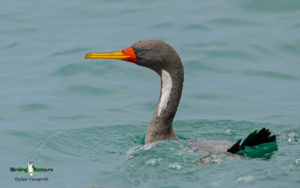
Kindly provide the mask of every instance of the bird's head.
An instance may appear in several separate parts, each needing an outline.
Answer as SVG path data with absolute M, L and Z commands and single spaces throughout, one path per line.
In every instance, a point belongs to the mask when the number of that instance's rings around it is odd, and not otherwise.
M 171 46 L 165 42 L 161 40 L 143 40 L 137 42 L 133 44 L 129 47 L 123 50 L 115 52 L 103 53 L 95 52 L 89 53 L 85 55 L 85 59 L 116 59 L 128 61 L 136 64 L 142 66 L 149 68 L 160 74 L 161 70 L 172 71 L 172 69 L 178 68 L 178 66 L 183 67 L 179 56 L 175 50 Z

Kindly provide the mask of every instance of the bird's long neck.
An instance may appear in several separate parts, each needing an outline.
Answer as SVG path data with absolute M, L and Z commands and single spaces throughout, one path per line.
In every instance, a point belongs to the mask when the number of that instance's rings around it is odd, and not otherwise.
M 183 87 L 184 75 L 182 64 L 180 62 L 179 66 L 175 67 L 169 71 L 162 69 L 160 74 L 161 80 L 161 85 L 160 96 L 159 100 L 148 127 L 145 139 L 145 143 L 149 143 L 161 140 L 169 139 L 172 140 L 179 139 L 174 132 L 172 124 L 179 104 Z

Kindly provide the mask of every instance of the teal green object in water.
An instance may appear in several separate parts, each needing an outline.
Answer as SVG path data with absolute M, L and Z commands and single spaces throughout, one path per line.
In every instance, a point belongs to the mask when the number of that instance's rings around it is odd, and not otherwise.
M 299 145 L 300 99 L 299 74 L 300 45 L 299 2 L 295 0 L 260 0 L 188 1 L 131 1 L 98 1 L 92 0 L 71 2 L 67 1 L 2 1 L 0 8 L 0 63 L 1 67 L 0 72 L 0 187 L 144 187 L 299 187 L 300 165 Z M 162 39 L 173 45 L 181 56 L 185 71 L 185 83 L 181 102 L 174 124 L 174 129 L 181 141 L 162 141 L 150 148 L 145 148 L 143 141 L 147 127 L 159 95 L 159 77 L 154 77 L 152 72 L 129 63 L 109 62 L 87 64 L 82 58 L 86 52 L 100 50 L 112 50 L 126 47 L 133 42 L 149 38 Z M 248 157 L 244 160 L 230 160 L 224 155 L 214 156 L 220 164 L 203 166 L 196 164 L 204 155 L 189 148 L 190 141 L 202 139 L 211 140 L 228 140 L 232 142 L 245 137 L 253 130 L 268 127 L 277 137 L 278 148 L 269 159 Z M 48 182 L 15 182 L 16 177 L 27 177 L 24 173 L 10 172 L 10 167 L 22 167 L 30 161 L 40 167 L 54 168 L 52 173 L 38 173 L 35 177 L 48 177 Z M 228 133 L 229 129 L 236 134 Z
M 269 159 L 271 157 L 272 153 L 278 149 L 277 143 L 275 142 L 270 142 L 272 143 L 268 143 L 257 145 L 259 146 L 245 147 L 244 151 L 239 153 L 241 155 L 252 158 L 262 158 Z

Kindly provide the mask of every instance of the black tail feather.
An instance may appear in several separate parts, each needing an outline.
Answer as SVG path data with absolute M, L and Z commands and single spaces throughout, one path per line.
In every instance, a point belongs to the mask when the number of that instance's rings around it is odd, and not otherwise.
M 253 133 L 252 133 L 248 135 L 248 137 L 240 144 L 242 140 L 242 139 L 239 140 L 226 151 L 234 154 L 237 153 L 245 148 L 245 146 L 250 146 L 248 147 L 254 146 L 265 143 L 275 142 L 276 140 L 276 136 L 274 135 L 271 136 L 271 132 L 267 129 L 266 128 L 262 128 L 258 133 L 256 129 Z

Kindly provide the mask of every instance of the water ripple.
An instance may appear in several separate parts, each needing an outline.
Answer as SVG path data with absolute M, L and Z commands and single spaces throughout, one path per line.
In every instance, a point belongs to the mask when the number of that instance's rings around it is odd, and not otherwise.
M 242 7 L 243 7 L 246 9 L 254 11 L 267 12 L 272 12 L 274 13 L 279 12 L 298 11 L 300 7 L 300 2 L 297 0 L 287 0 L 283 1 L 279 0 L 247 0 L 246 3 L 244 3 Z
M 246 71 L 244 71 L 245 76 L 246 75 L 253 76 L 257 77 L 258 76 L 270 78 L 274 79 L 283 80 L 298 80 L 298 77 L 291 75 L 277 72 L 267 71 L 248 70 Z
M 173 22 L 161 22 L 163 23 L 158 23 L 153 25 L 152 27 L 157 29 L 168 28 L 169 28 L 175 25 L 174 24 Z
M 247 53 L 240 50 L 235 50 L 231 49 L 233 50 L 210 50 L 205 52 L 205 54 L 211 58 L 228 58 L 232 59 L 233 58 L 242 59 L 255 60 L 255 58 L 254 56 L 249 54 L 249 52 Z
M 100 75 L 104 73 L 105 72 L 104 69 L 95 67 L 88 66 L 81 64 L 69 64 L 61 67 L 52 74 L 52 75 L 63 76 L 71 76 L 76 75 L 82 73 L 88 73 L 94 75 Z
M 29 104 L 21 105 L 20 108 L 21 109 L 24 111 L 37 111 L 49 109 L 50 107 L 49 105 L 38 103 L 31 103 L 33 104 Z
M 210 31 L 211 29 L 203 24 L 199 24 L 201 23 L 197 24 L 188 24 L 184 25 L 183 29 L 186 30 L 195 30 L 206 31 Z
M 85 94 L 92 95 L 107 95 L 111 93 L 112 92 L 108 89 L 105 89 L 97 87 L 86 85 L 73 85 L 75 86 L 71 86 L 67 88 L 67 91 L 72 93 L 76 94 L 87 95 Z
M 53 56 L 61 56 L 65 55 L 74 54 L 82 52 L 84 52 L 88 51 L 89 48 L 70 48 L 72 49 L 61 50 L 55 51 L 57 52 L 50 54 Z
M 12 42 L 14 43 L 11 43 L 5 46 L 1 47 L 0 48 L 1 49 L 7 49 L 12 48 L 16 46 L 17 46 L 17 42 Z
M 219 18 L 217 19 L 213 19 L 212 22 L 215 23 L 223 25 L 238 26 L 236 27 L 244 26 L 248 26 L 250 27 L 254 25 L 261 25 L 257 22 L 256 22 L 249 20 L 245 19 L 229 18 Z

